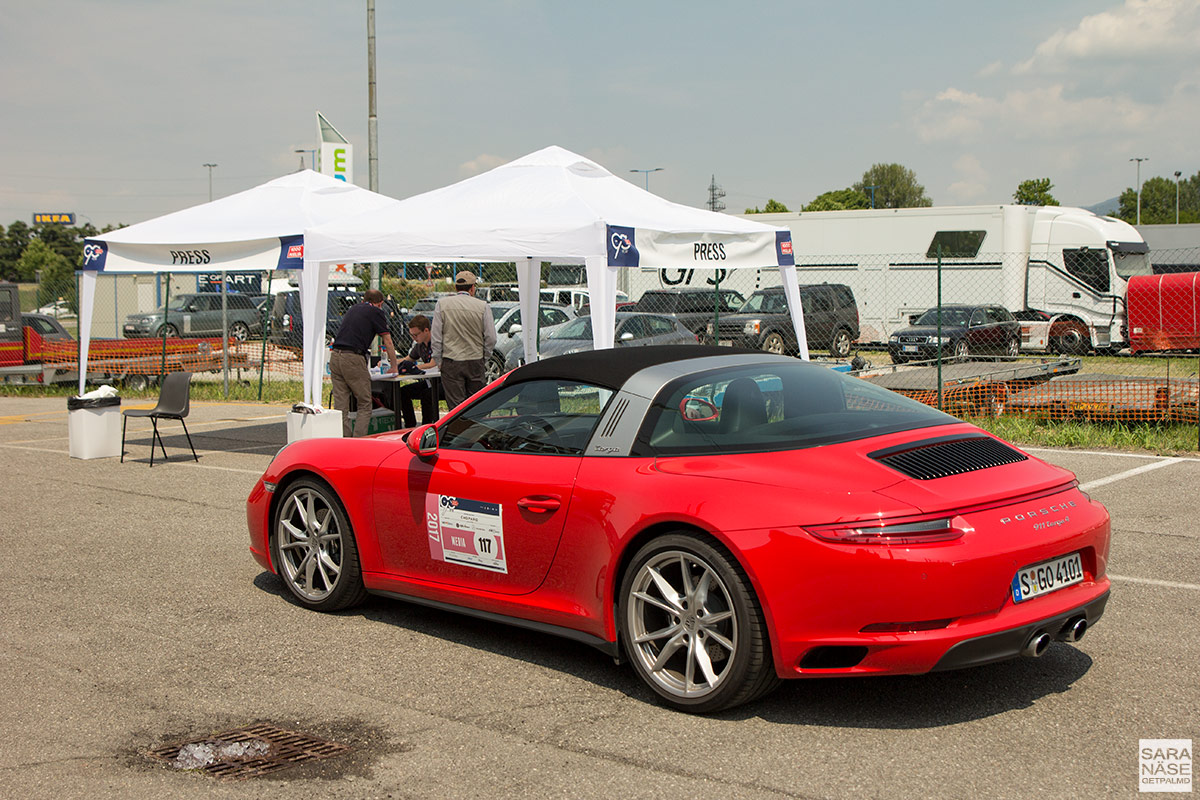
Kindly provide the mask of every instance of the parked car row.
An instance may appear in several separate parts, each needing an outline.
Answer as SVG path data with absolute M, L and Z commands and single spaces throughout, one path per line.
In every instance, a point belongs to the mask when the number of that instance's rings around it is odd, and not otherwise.
M 124 338 L 169 337 L 206 337 L 222 335 L 224 317 L 228 317 L 228 333 L 234 340 L 243 341 L 253 336 L 261 336 L 263 321 L 262 304 L 266 298 L 240 293 L 226 293 L 225 314 L 222 309 L 222 296 L 218 293 L 177 294 L 168 304 L 153 311 L 133 314 L 126 317 L 122 330 Z

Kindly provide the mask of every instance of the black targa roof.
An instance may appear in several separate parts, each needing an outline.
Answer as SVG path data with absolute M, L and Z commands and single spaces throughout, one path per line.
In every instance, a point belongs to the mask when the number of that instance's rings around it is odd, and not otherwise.
M 749 351 L 730 347 L 682 344 L 652 346 L 622 347 L 557 356 L 530 363 L 515 370 L 510 379 L 514 381 L 525 381 L 537 379 L 559 379 L 577 381 L 619 390 L 630 377 L 643 369 L 665 363 L 698 358 L 753 353 L 762 356 L 762 352 L 755 350 Z

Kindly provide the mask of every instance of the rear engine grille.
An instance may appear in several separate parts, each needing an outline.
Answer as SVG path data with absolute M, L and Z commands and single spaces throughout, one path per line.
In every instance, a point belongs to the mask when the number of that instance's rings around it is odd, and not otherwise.
M 922 441 L 870 453 L 870 457 L 906 475 L 921 480 L 935 479 L 1027 460 L 1027 456 L 992 438 L 980 435 L 966 438 L 936 439 Z

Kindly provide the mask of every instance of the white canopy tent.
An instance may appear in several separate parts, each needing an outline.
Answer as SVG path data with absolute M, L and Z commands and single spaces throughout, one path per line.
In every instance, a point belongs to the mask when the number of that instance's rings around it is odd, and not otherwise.
M 213 273 L 244 270 L 303 269 L 304 230 L 341 218 L 396 205 L 399 201 L 307 169 L 226 197 L 107 233 L 85 241 L 80 319 L 81 364 L 87 363 L 97 273 L 120 273 Z M 302 305 L 326 305 L 304 295 L 305 285 L 301 281 Z M 310 347 L 305 346 L 305 376 L 309 376 Z M 80 370 L 79 393 L 84 391 L 85 369 Z M 306 340 L 315 327 L 306 326 Z
M 325 290 L 330 263 L 349 261 L 517 262 L 523 319 L 537 319 L 539 270 L 542 260 L 584 262 L 592 306 L 594 346 L 599 349 L 614 346 L 616 271 L 626 267 L 689 268 L 780 268 L 803 359 L 808 353 L 789 230 L 669 202 L 617 177 L 593 161 L 553 145 L 472 178 L 371 211 L 305 230 L 303 314 L 305 319 L 305 401 L 319 407 L 325 354 L 320 339 L 309 341 L 308 333 L 324 330 L 325 304 L 315 302 Z M 536 325 L 523 329 L 525 353 L 536 354 Z

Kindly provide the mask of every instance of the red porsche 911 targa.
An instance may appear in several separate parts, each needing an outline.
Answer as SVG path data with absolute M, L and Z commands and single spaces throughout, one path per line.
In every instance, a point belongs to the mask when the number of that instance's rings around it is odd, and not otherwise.
M 1108 598 L 1109 517 L 1104 507 L 1079 490 L 1075 477 L 949 415 L 823 366 L 769 354 L 693 345 L 618 349 L 549 358 L 511 371 L 430 427 L 354 440 L 310 439 L 290 444 L 277 455 L 248 497 L 252 556 L 279 577 L 298 603 L 321 612 L 352 606 L 371 592 L 564 635 L 626 660 L 665 703 L 684 711 L 709 712 L 756 699 L 785 678 L 924 673 L 1041 654 L 1054 640 L 1074 642 L 1100 618 Z

